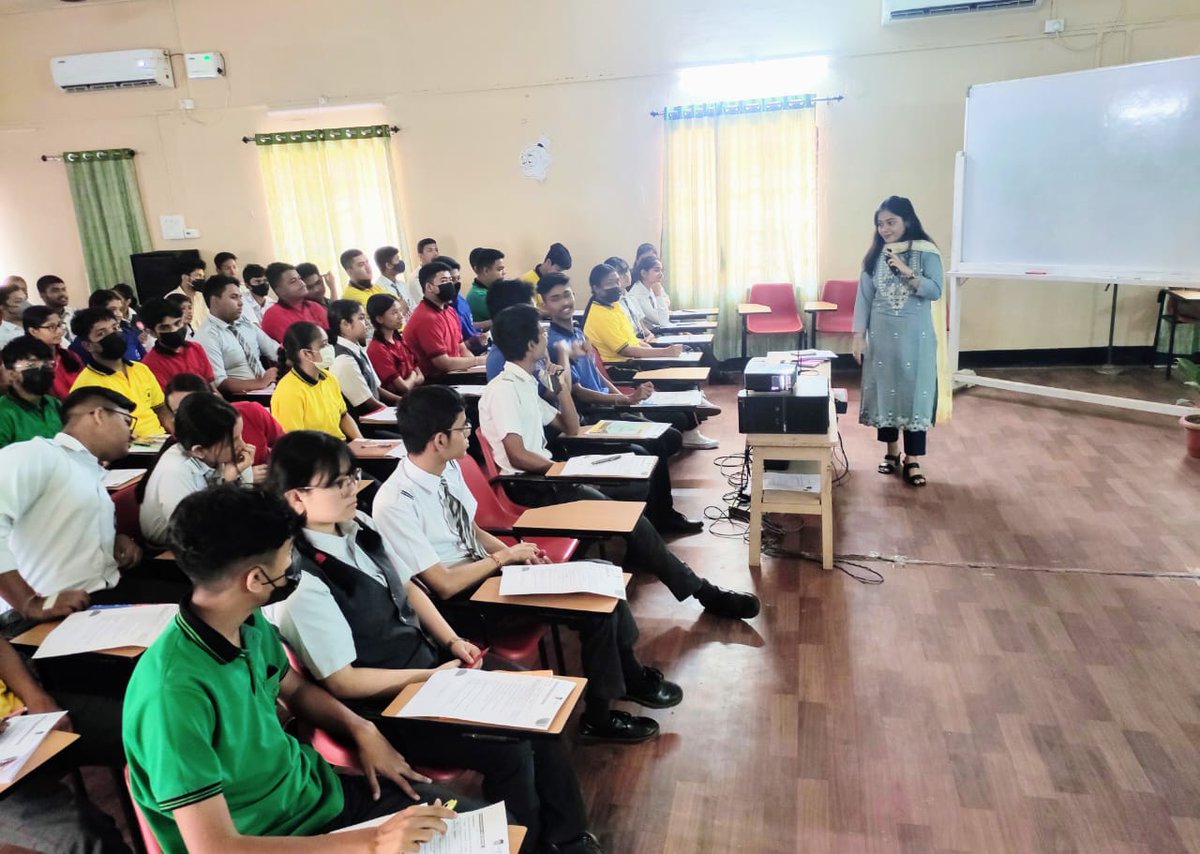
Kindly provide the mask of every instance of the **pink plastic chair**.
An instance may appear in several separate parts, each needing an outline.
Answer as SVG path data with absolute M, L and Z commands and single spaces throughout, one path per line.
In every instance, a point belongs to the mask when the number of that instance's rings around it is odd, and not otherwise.
M 836 304 L 838 310 L 821 312 L 816 315 L 815 331 L 833 333 L 851 333 L 853 329 L 853 317 L 858 287 L 857 280 L 828 280 L 822 286 L 819 300 Z
M 123 773 L 126 787 L 129 792 L 130 801 L 137 822 L 138 828 L 146 854 L 161 854 L 161 849 L 140 807 L 133 798 L 129 768 L 125 766 Z
M 772 309 L 770 313 L 748 315 L 744 318 L 746 325 L 746 331 L 750 334 L 776 334 L 795 333 L 797 337 L 797 348 L 803 348 L 805 339 L 804 324 L 797 307 L 794 286 L 790 283 L 758 283 L 750 287 L 749 302 L 768 306 Z

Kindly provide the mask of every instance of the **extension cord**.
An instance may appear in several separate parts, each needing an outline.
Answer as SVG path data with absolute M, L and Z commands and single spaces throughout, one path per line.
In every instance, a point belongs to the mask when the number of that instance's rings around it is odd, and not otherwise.
M 743 522 L 749 523 L 750 519 L 750 514 L 747 509 L 740 507 L 728 507 L 728 517 L 731 519 L 736 519 Z

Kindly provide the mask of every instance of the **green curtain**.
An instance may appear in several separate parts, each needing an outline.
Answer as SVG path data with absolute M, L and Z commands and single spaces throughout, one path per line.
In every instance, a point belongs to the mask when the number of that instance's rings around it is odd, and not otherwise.
M 90 291 L 108 288 L 119 282 L 134 283 L 130 259 L 131 254 L 149 251 L 153 246 L 142 207 L 137 178 L 133 163 L 134 152 L 128 149 L 64 152 L 64 159 L 84 255 Z

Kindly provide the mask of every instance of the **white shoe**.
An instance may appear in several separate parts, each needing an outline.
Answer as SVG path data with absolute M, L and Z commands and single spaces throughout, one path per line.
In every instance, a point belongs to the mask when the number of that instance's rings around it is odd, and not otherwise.
M 688 449 L 694 449 L 709 450 L 719 448 L 719 441 L 706 436 L 700 432 L 698 427 L 683 433 L 682 447 Z
M 711 410 L 716 414 L 721 414 L 722 411 L 720 407 L 713 403 L 702 393 L 701 396 L 701 407 L 707 410 Z

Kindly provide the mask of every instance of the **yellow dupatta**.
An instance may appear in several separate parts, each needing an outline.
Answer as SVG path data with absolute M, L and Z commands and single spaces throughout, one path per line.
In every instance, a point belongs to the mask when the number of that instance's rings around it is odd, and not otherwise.
M 952 409 L 952 373 L 950 363 L 947 321 L 948 311 L 947 305 L 949 296 L 945 288 L 945 271 L 943 260 L 942 265 L 942 293 L 939 299 L 931 301 L 931 312 L 936 341 L 937 383 L 938 396 L 935 423 L 940 424 L 950 420 Z M 942 261 L 942 257 L 938 248 L 932 242 L 921 240 L 911 241 L 911 249 L 936 255 Z

